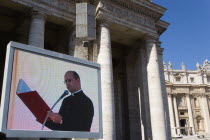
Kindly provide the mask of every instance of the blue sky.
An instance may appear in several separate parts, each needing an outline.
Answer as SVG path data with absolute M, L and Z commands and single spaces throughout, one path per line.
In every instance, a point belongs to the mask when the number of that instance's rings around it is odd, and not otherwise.
M 196 63 L 202 64 L 206 59 L 210 60 L 210 0 L 153 0 L 153 2 L 166 8 L 168 8 L 164 15 L 161 19 L 170 23 L 170 25 L 166 31 L 161 35 L 160 40 L 162 43 L 162 47 L 164 48 L 164 52 L 163 56 L 164 62 L 168 64 L 170 60 L 174 69 L 181 69 L 181 63 L 184 62 L 186 69 L 191 70 L 196 69 Z

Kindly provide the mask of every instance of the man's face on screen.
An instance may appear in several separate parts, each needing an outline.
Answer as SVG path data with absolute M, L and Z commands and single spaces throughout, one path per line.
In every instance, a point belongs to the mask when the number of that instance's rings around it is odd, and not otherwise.
M 72 93 L 77 91 L 81 88 L 80 85 L 80 79 L 75 79 L 75 78 L 72 72 L 67 72 L 69 73 L 66 73 L 64 77 L 65 79 L 65 83 L 68 90 Z

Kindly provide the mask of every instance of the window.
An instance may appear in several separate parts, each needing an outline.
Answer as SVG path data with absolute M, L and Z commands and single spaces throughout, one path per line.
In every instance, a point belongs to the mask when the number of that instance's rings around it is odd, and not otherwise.
M 191 83 L 194 83 L 195 82 L 194 77 L 191 77 L 190 79 Z
M 180 115 L 184 115 L 185 113 L 184 112 L 180 112 Z
M 176 77 L 176 82 L 180 82 L 181 81 L 181 77 Z
M 177 103 L 179 107 L 181 107 L 185 106 L 185 98 L 181 97 L 178 97 L 177 99 Z
M 199 103 L 199 99 L 198 98 L 194 98 L 194 107 L 196 108 L 200 106 Z
M 210 76 L 207 76 L 207 83 L 210 84 Z

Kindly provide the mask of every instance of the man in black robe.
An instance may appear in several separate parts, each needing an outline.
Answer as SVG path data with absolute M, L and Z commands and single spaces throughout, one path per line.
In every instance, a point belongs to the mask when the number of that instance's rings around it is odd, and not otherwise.
M 67 71 L 64 76 L 67 89 L 71 92 L 71 95 L 63 100 L 61 107 L 58 113 L 51 113 L 49 117 L 51 121 L 46 122 L 45 126 L 53 130 L 70 131 L 84 131 L 89 132 L 90 130 L 94 114 L 94 109 L 92 101 L 84 94 L 81 88 L 80 78 L 78 74 L 74 71 Z

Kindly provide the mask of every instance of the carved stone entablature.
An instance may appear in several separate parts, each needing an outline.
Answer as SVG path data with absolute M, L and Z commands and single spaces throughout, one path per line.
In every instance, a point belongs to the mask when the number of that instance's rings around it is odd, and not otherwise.
M 101 0 L 98 5 L 96 9 L 96 18 L 100 20 L 107 19 L 105 20 L 109 20 L 112 23 L 122 24 L 121 25 L 129 27 L 147 34 L 151 36 L 157 36 L 157 32 L 155 26 L 155 20 L 149 17 L 147 17 L 145 16 L 130 10 L 126 8 L 124 8 L 110 1 L 106 0 Z
M 187 96 L 192 97 L 193 97 L 193 94 L 189 93 L 188 93 L 183 94 L 187 97 Z
M 135 4 L 137 3 L 131 0 L 130 2 L 129 2 L 125 0 L 108 0 L 111 1 L 113 3 L 114 3 L 124 8 L 124 9 L 128 9 L 132 11 L 142 15 L 147 16 L 156 20 L 157 20 L 162 16 L 166 9 L 164 7 L 164 11 L 163 12 L 161 11 L 160 13 L 159 9 L 152 9 L 152 6 L 150 5 L 144 5 L 149 3 L 147 1 L 145 4 L 141 3 Z
M 163 55 L 164 48 L 158 47 L 158 53 L 159 55 Z
M 83 3 L 84 2 L 89 3 L 94 5 L 97 4 L 98 0 L 67 0 L 65 1 L 70 1 L 76 3 Z
M 173 97 L 177 98 L 178 97 L 185 97 L 185 94 L 183 93 L 173 93 Z
M 138 4 L 143 6 L 146 7 L 150 8 L 152 10 L 157 11 L 159 16 L 160 16 L 159 19 L 162 15 L 160 14 L 163 14 L 166 10 L 167 9 L 163 7 L 149 1 L 145 0 L 129 0 L 131 1 Z
M 159 19 L 156 23 L 156 27 L 158 30 L 158 35 L 160 35 L 167 29 L 170 24 L 167 22 L 160 20 Z
M 19 3 L 35 10 L 40 11 L 46 14 L 51 16 L 52 14 L 58 17 L 61 17 L 67 20 L 68 21 L 75 21 L 76 17 L 75 15 L 76 7 L 74 3 L 70 0 L 17 0 L 10 0 L 18 3 Z
M 201 97 L 203 93 L 194 93 L 192 94 L 191 94 L 193 98 Z
M 210 97 L 210 94 L 206 93 L 200 93 L 198 94 L 202 97 Z

